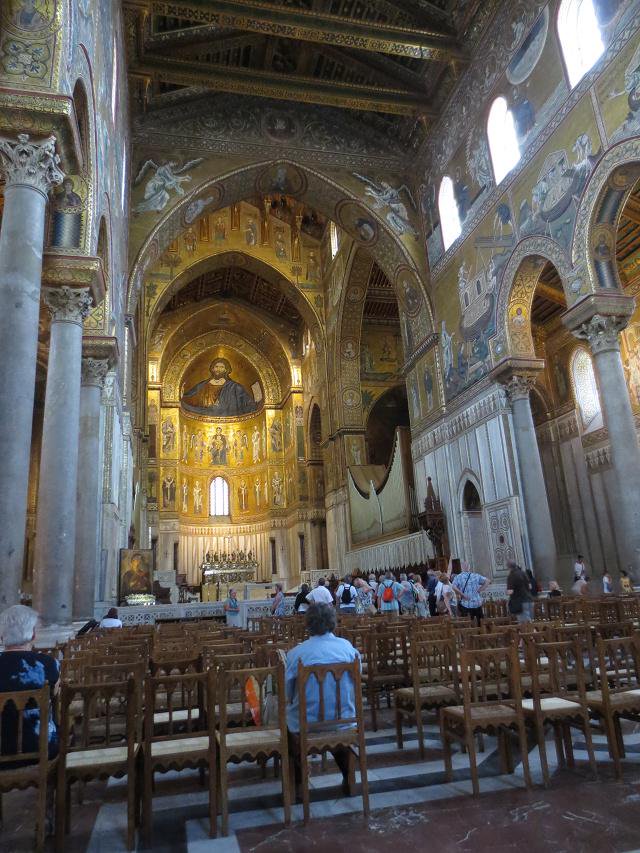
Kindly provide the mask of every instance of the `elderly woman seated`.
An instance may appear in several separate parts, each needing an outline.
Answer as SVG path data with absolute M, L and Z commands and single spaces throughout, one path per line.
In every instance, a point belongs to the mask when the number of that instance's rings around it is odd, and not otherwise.
M 336 614 L 333 606 L 312 604 L 305 614 L 306 627 L 311 637 L 289 651 L 286 660 L 285 683 L 287 702 L 287 722 L 290 749 L 293 759 L 297 799 L 301 780 L 299 740 L 300 724 L 297 679 L 299 661 L 305 666 L 324 664 L 348 663 L 360 658 L 358 650 L 346 639 L 335 636 Z M 316 680 L 312 679 L 307 684 L 306 692 L 307 712 L 306 719 L 311 723 L 318 722 L 320 718 L 319 688 Z M 355 697 L 353 683 L 345 678 L 340 687 L 342 716 L 355 717 Z M 346 747 L 338 747 L 330 751 L 343 775 L 343 793 L 349 794 L 349 772 L 350 750 Z M 336 718 L 335 686 L 333 698 L 325 691 L 323 719 L 329 721 Z
M 59 664 L 52 656 L 32 650 L 39 618 L 37 611 L 22 605 L 13 605 L 0 614 L 0 638 L 4 648 L 0 655 L 0 693 L 14 692 L 42 688 L 48 683 L 53 697 L 59 686 Z M 2 749 L 4 756 L 17 752 L 18 719 L 15 707 L 7 706 L 2 713 Z M 26 709 L 22 725 L 22 752 L 37 752 L 39 747 L 39 713 L 37 708 Z M 58 736 L 57 727 L 50 707 L 48 740 L 50 760 L 58 754 Z

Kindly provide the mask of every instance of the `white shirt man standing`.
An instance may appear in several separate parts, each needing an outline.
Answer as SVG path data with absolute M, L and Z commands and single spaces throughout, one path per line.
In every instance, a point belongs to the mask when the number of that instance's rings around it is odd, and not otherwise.
M 326 604 L 333 605 L 333 599 L 329 590 L 326 586 L 326 583 L 324 577 L 318 579 L 316 588 L 311 591 L 307 596 L 307 601 L 311 604 Z

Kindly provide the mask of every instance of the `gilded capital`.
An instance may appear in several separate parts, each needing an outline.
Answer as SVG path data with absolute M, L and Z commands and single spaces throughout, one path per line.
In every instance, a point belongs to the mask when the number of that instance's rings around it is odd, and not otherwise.
M 535 384 L 535 376 L 531 374 L 513 374 L 504 384 L 510 401 L 513 402 L 524 399 L 529 399 L 529 395 Z
M 49 309 L 53 322 L 65 322 L 81 324 L 88 314 L 92 305 L 92 301 L 88 288 L 71 288 L 66 285 L 58 288 L 43 288 L 44 301 Z
M 20 133 L 16 141 L 5 137 L 0 137 L 0 166 L 5 175 L 7 188 L 13 185 L 24 185 L 29 186 L 41 192 L 46 197 L 53 186 L 62 183 L 64 175 L 59 166 L 60 158 L 55 151 L 56 138 L 51 136 L 41 142 L 31 141 L 28 134 Z
M 89 357 L 83 357 L 81 365 L 81 384 L 85 386 L 95 386 L 99 388 L 103 388 L 109 367 L 109 363 L 108 359 L 97 359 Z
M 628 317 L 596 314 L 587 322 L 572 331 L 576 337 L 587 341 L 593 354 L 596 355 L 602 352 L 611 351 L 616 351 L 620 349 L 620 341 L 619 334 L 626 326 L 628 322 Z

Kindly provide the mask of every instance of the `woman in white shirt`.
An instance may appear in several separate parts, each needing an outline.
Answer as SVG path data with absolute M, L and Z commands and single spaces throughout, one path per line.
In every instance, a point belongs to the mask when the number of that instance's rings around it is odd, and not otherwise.
M 455 594 L 449 581 L 449 577 L 445 573 L 441 573 L 437 584 L 434 591 L 436 602 L 437 615 L 447 615 L 452 618 L 452 600 Z
M 123 628 L 122 621 L 118 617 L 118 612 L 116 607 L 112 607 L 102 619 L 100 623 L 100 628 Z

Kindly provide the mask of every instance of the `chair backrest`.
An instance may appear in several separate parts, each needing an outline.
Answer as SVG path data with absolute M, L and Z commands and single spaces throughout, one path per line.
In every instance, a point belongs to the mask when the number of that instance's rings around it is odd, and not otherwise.
M 229 729 L 236 730 L 238 726 L 261 730 L 279 728 L 283 732 L 286 727 L 285 711 L 284 670 L 282 664 L 269 667 L 233 669 L 219 669 L 216 674 L 216 698 L 218 709 L 218 720 L 221 739 Z M 237 696 L 241 711 L 229 716 L 227 710 L 227 699 L 229 695 Z M 273 700 L 268 697 L 275 697 L 276 708 Z
M 640 688 L 640 637 L 636 632 L 633 636 L 609 638 L 596 637 L 596 646 L 598 662 L 597 674 L 598 685 L 604 695 L 611 693 Z
M 0 773 L 10 773 L 11 767 L 16 761 L 25 762 L 33 762 L 37 767 L 34 771 L 34 776 L 42 771 L 48 760 L 48 732 L 51 695 L 49 686 L 21 691 L 0 692 Z M 37 750 L 25 748 L 25 722 L 32 722 L 37 715 L 39 727 L 30 726 L 33 732 L 38 731 Z
M 81 749 L 94 749 L 127 744 L 131 750 L 141 735 L 140 704 L 140 685 L 131 677 L 126 679 L 88 684 L 63 684 L 60 693 L 60 752 L 62 757 L 66 752 Z
M 595 631 L 596 635 L 604 639 L 614 639 L 618 637 L 632 636 L 636 630 L 632 622 L 630 621 L 615 621 L 601 622 L 595 626 Z
M 202 671 L 202 659 L 201 654 L 197 653 L 184 656 L 179 656 L 170 654 L 154 657 L 150 660 L 150 670 L 153 676 L 165 675 L 193 673 Z
M 433 684 L 452 685 L 457 696 L 460 688 L 456 643 L 454 638 L 414 636 L 411 643 L 411 663 L 413 686 L 417 689 L 424 684 Z
M 517 646 L 511 645 L 507 647 L 484 649 L 465 649 L 460 652 L 460 675 L 464 705 L 468 705 L 472 702 L 486 701 L 509 698 L 520 707 L 521 701 L 520 665 Z
M 107 682 L 125 681 L 131 677 L 141 687 L 147 672 L 147 668 L 145 662 L 138 662 L 134 663 L 118 663 L 112 664 L 108 663 L 90 664 L 84 667 L 83 682 L 89 684 Z
M 368 677 L 396 675 L 399 680 L 407 680 L 409 676 L 409 657 L 408 648 L 409 626 L 397 621 L 393 623 L 384 622 L 375 630 L 371 631 L 367 634 L 366 657 L 368 672 Z
M 532 686 L 531 690 L 535 703 L 545 694 L 552 694 L 561 698 L 577 693 L 580 698 L 584 700 L 586 689 L 581 641 L 575 639 L 552 642 L 537 640 L 530 636 L 526 640 L 526 652 L 527 666 L 532 678 Z
M 210 727 L 213 714 L 209 712 L 214 702 L 214 670 L 207 672 L 192 672 L 170 675 L 163 674 L 147 678 L 145 684 L 144 732 L 146 750 L 152 741 L 181 737 L 189 737 Z M 158 724 L 154 715 L 159 711 L 163 712 L 162 724 Z M 157 733 L 156 728 L 162 728 L 162 733 Z
M 302 662 L 298 663 L 296 686 L 299 704 L 300 736 L 303 743 L 308 736 L 318 732 L 362 725 L 362 697 L 360 667 L 360 660 L 356 658 L 351 662 L 313 665 L 305 666 Z

